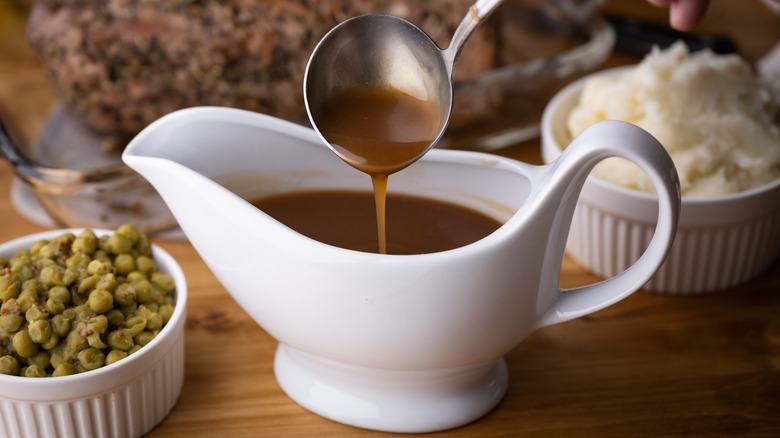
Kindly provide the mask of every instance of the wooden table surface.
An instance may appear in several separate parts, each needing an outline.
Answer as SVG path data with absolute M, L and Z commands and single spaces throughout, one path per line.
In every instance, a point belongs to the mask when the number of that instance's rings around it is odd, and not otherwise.
M 539 330 L 506 355 L 510 376 L 507 396 L 495 410 L 473 424 L 431 436 L 466 437 L 573 437 L 780 436 L 780 263 L 748 284 L 721 293 L 695 297 L 674 297 L 640 292 L 611 307 L 582 318 Z M 190 286 L 186 343 L 186 375 L 182 395 L 172 413 L 148 436 L 153 437 L 267 436 L 376 437 L 394 435 L 363 430 L 335 423 L 306 411 L 283 394 L 274 377 L 272 363 L 276 342 L 233 301 L 187 242 L 158 242 L 182 264 Z M 23 40 L 24 14 L 5 1 L 0 2 L 0 102 L 23 135 L 34 138 L 56 100 L 38 61 L 31 55 Z M 696 32 L 730 34 L 748 60 L 755 61 L 780 41 L 780 19 L 757 0 L 714 0 L 711 10 Z M 0 242 L 41 230 L 16 212 L 9 198 L 12 174 L 8 164 L 0 159 Z M 650 7 L 641 0 L 610 0 L 603 6 L 608 10 L 666 23 L 666 11 Z M 565 288 L 598 280 L 566 258 L 560 282 Z M 503 154 L 539 163 L 538 140 L 508 148 Z M 614 55 L 607 66 L 638 61 L 625 56 Z

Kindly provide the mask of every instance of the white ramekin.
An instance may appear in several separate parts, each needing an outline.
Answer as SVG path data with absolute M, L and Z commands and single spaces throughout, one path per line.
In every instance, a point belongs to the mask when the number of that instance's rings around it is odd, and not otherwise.
M 184 332 L 187 297 L 187 286 L 183 272 L 174 259 L 160 247 L 153 245 L 153 257 L 160 271 L 168 274 L 176 283 L 175 295 L 176 303 L 173 315 L 159 335 L 137 352 L 115 363 L 96 370 L 69 376 L 42 378 L 34 378 L 0 375 L 0 437 L 96 437 L 126 438 L 139 437 L 149 432 L 166 417 L 178 400 L 184 380 Z M 62 229 L 33 234 L 0 244 L 0 256 L 8 258 L 16 254 L 19 249 L 28 248 L 36 241 L 43 239 L 49 240 L 66 232 L 78 233 L 83 229 Z M 99 235 L 112 232 L 104 230 L 93 230 Z
M 702 294 L 725 290 L 749 281 L 766 269 L 775 261 L 780 253 L 780 179 L 772 183 L 752 190 L 730 195 L 708 198 L 683 198 L 677 234 L 669 256 L 658 272 L 644 287 L 645 291 L 684 295 Z M 575 212 L 567 245 L 567 251 L 571 257 L 589 271 L 601 277 L 608 278 L 630 267 L 644 251 L 653 233 L 657 211 L 656 196 L 617 186 L 591 175 L 584 186 Z M 551 99 L 544 112 L 542 122 L 542 156 L 545 163 L 554 160 L 571 138 L 566 128 L 566 120 L 570 111 L 576 106 L 582 89 L 587 78 L 583 78 L 564 88 Z M 594 73 L 600 75 L 619 74 L 623 67 Z

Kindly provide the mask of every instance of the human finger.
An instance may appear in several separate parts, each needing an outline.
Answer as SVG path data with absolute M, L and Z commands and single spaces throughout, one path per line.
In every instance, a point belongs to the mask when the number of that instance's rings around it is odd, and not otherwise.
M 702 20 L 709 5 L 709 0 L 672 0 L 670 7 L 670 24 L 673 28 L 684 31 L 690 30 Z

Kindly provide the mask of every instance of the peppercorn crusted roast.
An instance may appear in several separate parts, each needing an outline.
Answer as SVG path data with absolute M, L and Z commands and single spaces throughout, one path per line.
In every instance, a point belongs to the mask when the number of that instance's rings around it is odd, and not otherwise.
M 302 83 L 308 58 L 321 37 L 337 23 L 355 15 L 379 12 L 401 16 L 420 26 L 441 46 L 446 46 L 473 0 L 63 0 L 41 0 L 33 7 L 28 24 L 28 42 L 48 69 L 58 96 L 77 118 L 96 131 L 109 134 L 132 134 L 169 112 L 190 106 L 213 105 L 248 109 L 290 120 L 305 120 Z M 484 24 L 472 37 L 456 70 L 459 77 L 468 77 L 492 67 L 496 57 L 497 30 Z

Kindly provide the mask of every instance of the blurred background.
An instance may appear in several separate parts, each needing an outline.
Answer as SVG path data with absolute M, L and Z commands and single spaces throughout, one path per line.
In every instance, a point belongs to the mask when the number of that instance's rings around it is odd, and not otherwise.
M 302 77 L 308 57 L 321 36 L 342 19 L 368 11 L 398 14 L 420 25 L 440 46 L 445 46 L 472 0 L 442 0 L 419 2 L 404 0 L 253 1 L 237 0 L 112 1 L 79 0 L 0 0 L 0 116 L 20 156 L 32 162 L 17 166 L 11 195 L 15 208 L 30 221 L 42 225 L 113 227 L 130 220 L 151 233 L 175 226 L 150 187 L 121 164 L 120 154 L 125 144 L 148 123 L 175 109 L 200 105 L 232 106 L 260 112 L 307 125 L 302 96 Z M 538 147 L 539 123 L 544 106 L 558 89 L 592 71 L 638 62 L 654 45 L 665 47 L 682 38 L 693 51 L 706 47 L 720 53 L 738 53 L 753 65 L 779 77 L 780 61 L 766 61 L 780 39 L 780 16 L 770 0 L 715 0 L 701 23 L 691 33 L 676 32 L 668 26 L 668 9 L 654 7 L 643 0 L 507 0 L 470 40 L 456 69 L 456 92 L 453 119 L 439 147 L 489 151 L 531 161 L 525 149 Z M 2 164 L 3 178 L 10 169 Z

